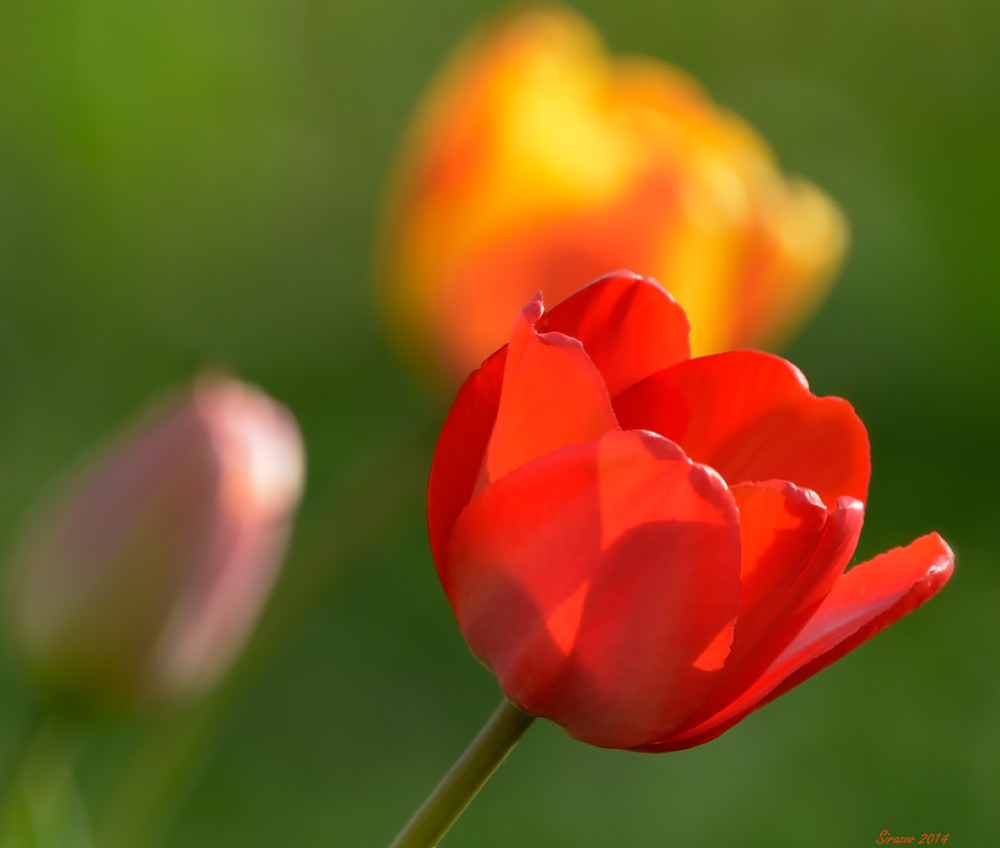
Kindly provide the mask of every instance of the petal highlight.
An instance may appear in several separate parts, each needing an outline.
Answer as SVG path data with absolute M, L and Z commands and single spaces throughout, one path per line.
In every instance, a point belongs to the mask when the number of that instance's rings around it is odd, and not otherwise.
M 680 730 L 695 728 L 729 706 L 753 685 L 809 622 L 844 571 L 854 553 L 863 523 L 863 508 L 860 502 L 843 498 L 829 514 L 814 494 L 784 483 L 774 482 L 766 484 L 744 484 L 731 490 L 740 511 L 742 549 L 740 602 L 732 648 L 709 700 Z
M 517 317 L 508 347 L 498 411 L 486 455 L 486 465 L 489 481 L 494 481 L 529 461 L 567 445 L 584 442 L 619 429 L 604 382 L 580 342 L 560 333 L 539 334 L 534 326 L 542 311 L 541 299 L 537 296 Z
M 933 597 L 950 579 L 954 566 L 954 554 L 938 533 L 932 533 L 917 540 L 907 547 L 894 549 L 852 569 L 843 575 L 804 629 L 747 692 L 725 710 L 691 732 L 664 742 L 653 750 L 661 751 L 678 750 L 702 744 L 718 736 L 753 712 L 816 674 Z
M 443 579 L 460 627 L 474 653 L 495 672 L 505 693 L 524 710 L 557 721 L 579 740 L 606 747 L 632 747 L 668 733 L 703 703 L 728 650 L 739 593 L 739 532 L 735 505 L 720 478 L 690 461 L 675 445 L 653 434 L 612 432 L 594 441 L 562 449 L 524 465 L 481 491 L 457 520 Z

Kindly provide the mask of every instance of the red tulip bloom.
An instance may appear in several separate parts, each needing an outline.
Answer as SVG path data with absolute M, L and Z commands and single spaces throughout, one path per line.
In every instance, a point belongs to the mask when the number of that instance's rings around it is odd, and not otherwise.
M 953 573 L 953 553 L 936 533 L 847 570 L 861 530 L 871 468 L 866 430 L 846 400 L 812 396 L 803 375 L 786 360 L 753 350 L 690 359 L 687 318 L 675 301 L 654 282 L 623 272 L 601 279 L 545 314 L 538 296 L 517 317 L 509 342 L 468 378 L 454 402 L 438 442 L 430 479 L 428 516 L 432 551 L 445 592 L 471 650 L 497 675 L 505 695 L 524 712 L 552 719 L 581 741 L 604 747 L 656 751 L 684 749 L 709 741 L 766 703 L 802 682 L 933 596 Z

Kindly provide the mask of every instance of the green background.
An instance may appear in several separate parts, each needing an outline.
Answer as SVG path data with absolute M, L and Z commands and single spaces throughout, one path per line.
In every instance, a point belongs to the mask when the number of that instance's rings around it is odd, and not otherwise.
M 228 368 L 289 403 L 300 419 L 310 456 L 309 492 L 286 577 L 291 586 L 313 562 L 337 565 L 329 591 L 309 591 L 309 611 L 204 724 L 203 757 L 186 758 L 193 719 L 183 716 L 101 725 L 78 768 L 82 796 L 96 810 L 118 795 L 115 776 L 150 733 L 158 742 L 139 775 L 181 762 L 161 811 L 177 811 L 163 843 L 172 846 L 385 846 L 496 705 L 499 689 L 462 642 L 429 560 L 419 494 L 374 530 L 375 543 L 354 554 L 363 504 L 341 493 L 372 472 L 389 493 L 413 489 L 430 452 L 423 442 L 397 460 L 400 443 L 442 414 L 387 346 L 371 294 L 372 233 L 387 169 L 410 110 L 448 48 L 498 5 L 454 0 L 390 3 L 377 0 L 147 0 L 0 0 L 0 546 L 7 549 L 20 521 L 69 467 L 159 389 L 186 381 L 204 364 Z M 615 50 L 661 56 L 698 76 L 718 101 L 746 117 L 770 140 L 786 170 L 811 177 L 839 200 L 851 221 L 854 243 L 845 269 L 825 308 L 786 353 L 808 376 L 815 392 L 848 397 L 870 429 L 874 475 L 859 559 L 938 529 L 958 553 L 957 575 L 941 596 L 846 659 L 703 748 L 650 757 L 588 748 L 539 721 L 445 842 L 446 846 L 838 846 L 874 844 L 879 834 L 951 833 L 948 846 L 982 846 L 1000 839 L 1000 677 L 998 670 L 997 470 L 1000 298 L 995 251 L 1000 172 L 1000 9 L 974 0 L 663 0 L 578 3 Z M 12 750 L 24 709 L 25 687 L 8 659 L 0 667 L 0 754 Z

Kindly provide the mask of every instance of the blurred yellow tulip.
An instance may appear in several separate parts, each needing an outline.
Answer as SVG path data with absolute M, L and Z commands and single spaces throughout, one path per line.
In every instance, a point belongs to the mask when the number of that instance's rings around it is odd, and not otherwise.
M 650 58 L 610 58 L 593 26 L 573 12 L 554 6 L 510 12 L 468 39 L 451 56 L 421 102 L 403 144 L 383 219 L 378 261 L 385 302 L 393 330 L 436 378 L 456 383 L 506 340 L 516 312 L 539 290 L 552 305 L 599 276 L 623 267 L 657 279 L 681 303 L 691 320 L 693 355 L 740 347 L 772 346 L 782 340 L 817 307 L 844 253 L 848 228 L 837 206 L 808 181 L 783 178 L 765 142 L 745 121 L 713 104 L 697 83 L 681 71 Z

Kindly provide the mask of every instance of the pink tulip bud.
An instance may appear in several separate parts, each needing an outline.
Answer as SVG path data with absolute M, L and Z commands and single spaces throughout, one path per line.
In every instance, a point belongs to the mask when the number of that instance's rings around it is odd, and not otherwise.
M 215 376 L 198 380 L 191 390 L 157 405 L 97 456 L 39 516 L 14 554 L 10 617 L 16 639 L 31 672 L 48 688 L 61 695 L 109 704 L 178 699 L 204 690 L 227 668 L 250 632 L 277 573 L 303 484 L 304 457 L 299 430 L 290 412 L 253 387 Z

